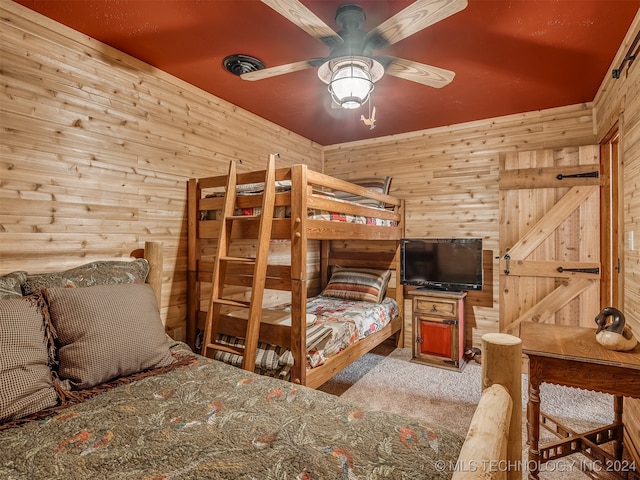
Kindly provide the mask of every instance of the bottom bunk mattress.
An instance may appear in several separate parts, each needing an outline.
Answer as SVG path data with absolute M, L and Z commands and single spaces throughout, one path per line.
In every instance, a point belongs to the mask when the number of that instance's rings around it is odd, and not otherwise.
M 306 354 L 307 368 L 319 367 L 330 357 L 338 353 L 350 345 L 382 329 L 399 314 L 398 303 L 393 298 L 386 298 L 379 304 L 366 301 L 347 300 L 320 295 L 307 300 L 307 331 Z M 286 379 L 294 362 L 291 352 L 286 348 L 259 342 L 256 358 L 256 372 Z M 291 325 L 290 315 L 278 315 L 278 312 L 288 313 L 291 309 L 291 305 L 282 305 L 265 311 L 262 322 Z M 215 359 L 237 366 L 242 366 L 243 356 L 217 351 L 214 356 Z M 244 339 L 220 334 L 217 341 L 236 346 L 244 346 Z M 247 309 L 236 312 L 231 312 L 231 316 L 246 317 Z
M 0 429 L 0 450 L 4 452 L 0 467 L 0 478 L 9 480 L 38 478 L 70 480 L 94 478 L 125 479 L 347 479 L 441 479 L 450 478 L 450 471 L 439 466 L 455 463 L 463 441 L 458 435 L 415 419 L 387 413 L 365 410 L 329 394 L 245 371 L 212 359 L 194 355 L 190 363 L 161 373 L 109 388 L 79 403 L 63 409 L 55 409 L 35 420 Z

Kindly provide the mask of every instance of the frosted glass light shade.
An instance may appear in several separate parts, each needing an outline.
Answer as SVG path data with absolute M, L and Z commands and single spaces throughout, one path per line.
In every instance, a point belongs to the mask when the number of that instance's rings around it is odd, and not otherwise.
M 318 69 L 318 77 L 326 84 L 335 104 L 347 109 L 354 109 L 367 102 L 376 82 L 381 79 L 384 73 L 384 68 L 379 62 L 372 58 L 363 56 L 343 56 L 330 59 L 323 63 Z
M 370 93 L 373 89 L 373 84 L 369 72 L 355 62 L 349 62 L 338 66 L 333 72 L 329 86 L 329 90 L 335 101 L 344 108 L 351 109 L 359 107 L 366 102 Z

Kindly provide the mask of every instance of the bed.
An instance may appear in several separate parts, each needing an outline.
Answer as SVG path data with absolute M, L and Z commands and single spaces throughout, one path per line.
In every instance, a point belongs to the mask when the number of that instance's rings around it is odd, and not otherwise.
M 126 270 L 106 262 L 41 277 L 25 272 L 11 272 L 0 277 L 1 342 L 4 348 L 26 349 L 23 343 L 18 348 L 15 335 L 25 341 L 25 331 L 33 335 L 31 349 L 39 351 L 39 362 L 26 362 L 21 355 L 11 355 L 12 365 L 1 364 L 0 445 L 0 477 L 6 479 L 78 479 L 93 478 L 168 479 L 223 478 L 227 479 L 440 478 L 504 478 L 508 472 L 503 466 L 521 443 L 507 441 L 507 433 L 514 412 L 509 390 L 520 386 L 520 376 L 505 380 L 505 362 L 519 366 L 521 355 L 516 337 L 499 334 L 488 340 L 483 369 L 483 394 L 466 439 L 414 418 L 367 410 L 311 388 L 249 372 L 193 353 L 185 344 L 166 338 L 158 310 L 161 259 L 159 245 L 148 243 L 145 250 L 155 251 L 146 269 Z M 68 348 L 85 337 L 77 332 L 69 337 L 75 323 L 67 321 L 79 311 L 86 329 L 106 329 L 98 342 L 115 348 L 129 341 L 129 354 L 135 356 L 141 351 L 162 352 L 150 364 L 138 363 L 124 372 L 98 376 L 103 369 L 101 354 L 110 357 L 113 351 L 87 346 L 91 354 L 80 363 L 81 373 L 69 368 Z M 51 383 L 25 393 L 35 398 L 35 403 L 21 398 L 10 403 L 5 396 L 18 388 L 6 388 L 11 367 L 35 375 L 34 363 L 49 369 Z M 15 317 L 16 304 L 27 312 Z M 145 276 L 156 288 L 140 283 Z M 109 321 L 93 322 L 92 314 Z M 39 383 L 30 381 L 21 386 L 31 388 Z M 135 310 L 142 305 L 149 318 Z
M 388 194 L 391 178 L 362 178 L 349 182 L 312 171 L 305 164 L 275 169 L 274 213 L 266 287 L 269 291 L 267 310 L 287 308 L 290 315 L 289 325 L 264 322 L 260 328 L 260 341 L 255 371 L 316 388 L 365 353 L 392 336 L 399 346 L 403 341 L 404 294 L 395 274 L 399 269 L 399 243 L 404 231 L 404 201 Z M 187 343 L 196 348 L 196 332 L 204 330 L 213 270 L 213 255 L 220 225 L 227 175 L 189 180 L 188 185 L 188 302 Z M 342 269 L 342 275 L 355 272 L 361 276 L 367 271 L 382 277 L 381 296 L 373 303 L 388 306 L 386 316 L 381 317 L 378 313 L 363 314 L 365 318 L 380 318 L 384 320 L 358 324 L 347 318 L 340 326 L 338 310 L 351 311 L 357 306 L 333 305 L 333 313 L 325 306 L 318 306 L 318 295 L 333 292 L 332 297 L 344 301 L 361 299 L 347 298 L 334 281 L 337 269 Z M 256 215 L 262 203 L 266 170 L 237 174 L 236 214 Z M 251 257 L 257 248 L 255 241 L 258 231 L 257 222 L 243 222 L 230 241 L 240 256 Z M 221 341 L 240 346 L 246 327 L 229 309 L 222 309 L 219 321 Z M 246 299 L 251 270 L 235 266 L 233 271 L 227 271 L 226 284 L 231 298 Z M 317 349 L 317 344 L 309 339 L 308 330 L 317 336 L 328 335 L 331 339 L 324 342 L 329 348 Z M 235 365 L 241 361 L 238 357 L 224 353 L 215 355 Z M 316 315 L 316 319 L 307 325 L 308 315 Z

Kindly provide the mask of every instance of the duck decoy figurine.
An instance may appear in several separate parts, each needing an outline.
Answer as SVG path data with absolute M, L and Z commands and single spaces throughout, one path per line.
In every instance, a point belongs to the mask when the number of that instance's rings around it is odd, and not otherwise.
M 625 325 L 625 318 L 623 313 L 619 310 L 613 307 L 606 307 L 596 316 L 595 321 L 598 326 L 596 333 L 596 339 L 600 345 L 608 349 L 618 351 L 626 351 L 633 350 L 638 342 L 633 332 L 630 327 Z

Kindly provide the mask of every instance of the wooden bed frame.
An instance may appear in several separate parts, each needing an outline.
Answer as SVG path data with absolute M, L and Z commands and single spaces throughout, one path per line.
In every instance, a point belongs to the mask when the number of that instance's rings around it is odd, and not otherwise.
M 522 415 L 521 364 L 522 352 L 520 339 L 512 335 L 501 333 L 489 333 L 482 337 L 483 362 L 482 367 L 482 395 L 471 422 L 466 438 L 455 465 L 445 465 L 444 468 L 452 473 L 452 480 L 520 480 L 522 476 Z M 132 256 L 146 258 L 150 265 L 150 271 L 147 281 L 155 290 L 156 298 L 160 299 L 162 268 L 162 244 L 158 242 L 146 242 L 144 250 L 133 251 Z M 323 370 L 322 377 L 338 371 L 364 354 L 364 348 L 374 348 L 370 345 L 364 345 L 355 352 L 346 349 L 347 354 L 337 357 L 335 362 L 327 362 L 330 367 Z M 324 254 L 325 264 L 322 269 L 346 259 L 338 255 L 330 260 Z M 358 256 L 349 253 L 355 264 L 359 264 Z
M 522 478 L 522 447 L 521 434 L 522 416 L 520 367 L 522 354 L 520 338 L 498 332 L 482 336 L 483 363 L 482 368 L 482 396 L 471 422 L 468 433 L 455 465 L 442 464 L 442 470 L 451 473 L 453 480 L 479 480 L 502 479 L 518 480 Z M 145 258 L 149 262 L 150 270 L 147 281 L 152 287 L 159 301 L 161 295 L 163 259 L 162 242 L 145 242 L 145 249 L 136 249 L 130 255 L 135 258 Z M 69 268 L 66 263 L 63 268 Z
M 133 258 L 145 258 L 149 264 L 149 272 L 146 281 L 152 288 L 155 294 L 157 304 L 159 309 L 161 307 L 162 289 L 162 285 L 163 259 L 163 242 L 146 241 L 143 248 L 137 249 L 131 252 L 130 256 Z M 164 317 L 162 320 L 164 326 L 166 326 L 166 320 Z
M 399 315 L 383 329 L 348 347 L 316 368 L 306 370 L 306 324 L 301 320 L 305 318 L 307 297 L 319 294 L 326 285 L 333 265 L 381 268 L 399 272 L 399 246 L 404 230 L 404 204 L 403 200 L 310 170 L 304 164 L 275 170 L 275 181 L 291 181 L 291 191 L 275 193 L 275 206 L 291 209 L 289 218 L 273 218 L 271 240 L 288 240 L 288 265 L 269 263 L 266 284 L 267 289 L 291 292 L 292 327 L 285 327 L 262 324 L 260 331 L 260 341 L 289 348 L 294 358 L 291 381 L 316 388 L 348 365 L 385 340 L 395 336 L 398 346 L 403 342 L 404 295 L 402 286 L 397 282 L 388 289 L 387 295 L 394 297 L 399 306 Z M 187 341 L 193 348 L 196 329 L 203 329 L 206 315 L 203 298 L 212 281 L 213 263 L 211 255 L 217 238 L 221 220 L 203 219 L 203 213 L 222 209 L 224 198 L 208 198 L 208 194 L 215 190 L 220 191 L 227 183 L 227 175 L 192 179 L 188 183 L 188 293 Z M 391 227 L 340 222 L 308 218 L 308 209 L 334 212 L 393 221 L 395 226 Z M 341 202 L 330 196 L 313 194 L 328 191 L 340 191 L 384 203 L 385 210 Z M 238 266 L 232 271 L 227 270 L 227 284 L 243 287 L 250 285 L 252 271 Z M 243 338 L 246 327 L 239 322 L 226 316 L 223 311 L 220 320 L 220 332 Z M 258 222 L 247 221 L 233 231 L 233 239 L 240 240 L 256 239 Z M 257 183 L 264 181 L 266 170 L 237 174 L 237 185 Z M 237 197 L 237 208 L 259 207 L 262 203 L 262 194 Z M 320 258 L 318 267 L 309 264 L 309 258 L 316 251 Z M 350 246 L 356 243 L 361 246 L 359 251 L 347 249 L 347 240 Z M 239 287 L 237 295 L 242 300 L 243 290 Z

